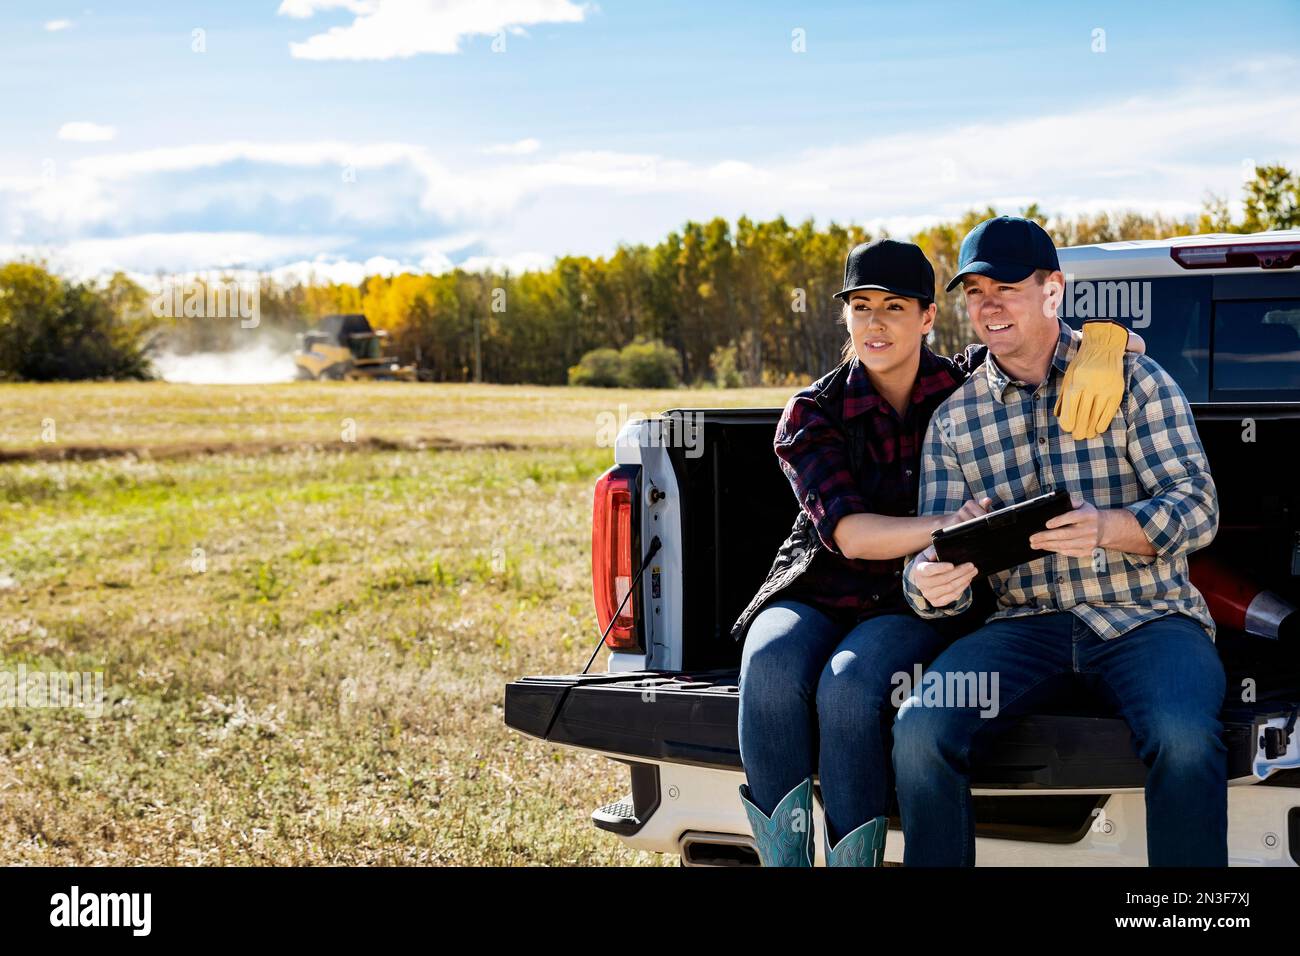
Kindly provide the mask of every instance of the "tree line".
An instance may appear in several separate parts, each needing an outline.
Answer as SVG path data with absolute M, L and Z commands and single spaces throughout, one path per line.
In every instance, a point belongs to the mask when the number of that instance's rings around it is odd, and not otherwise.
M 162 348 L 179 352 L 231 350 L 263 336 L 296 336 L 330 312 L 364 312 L 374 326 L 388 331 L 401 360 L 416 363 L 427 380 L 554 384 L 568 382 L 587 354 L 603 349 L 594 366 L 610 366 L 609 350 L 635 355 L 644 367 L 647 342 L 657 351 L 656 365 L 685 383 L 770 384 L 808 381 L 835 365 L 845 338 L 834 293 L 841 285 L 844 255 L 853 245 L 874 237 L 860 226 L 743 218 L 688 222 L 656 244 L 620 245 L 609 257 L 561 256 L 547 269 L 513 274 L 491 270 L 367 277 L 357 285 L 320 281 L 281 283 L 264 276 L 257 280 L 258 318 L 254 329 L 236 320 L 159 315 L 150 293 L 122 273 L 97 282 L 77 282 L 54 275 L 39 263 L 15 262 L 0 266 L 0 379 L 25 380 L 150 377 L 149 355 Z M 1273 164 L 1259 167 L 1243 189 L 1243 217 L 1234 220 L 1225 197 L 1207 196 L 1199 216 L 1180 219 L 1128 211 L 1068 217 L 1048 216 L 1036 204 L 1017 213 L 1040 221 L 1060 246 L 1214 232 L 1245 232 L 1300 227 L 1300 174 Z M 925 229 L 910 238 L 924 249 L 936 269 L 938 313 L 932 347 L 940 353 L 956 352 L 970 339 L 958 295 L 942 292 L 954 270 L 961 239 L 974 224 L 999 212 L 989 207 Z

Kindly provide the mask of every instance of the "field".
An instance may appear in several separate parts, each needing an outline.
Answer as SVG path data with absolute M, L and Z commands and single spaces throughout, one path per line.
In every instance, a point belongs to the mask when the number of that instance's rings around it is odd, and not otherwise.
M 602 758 L 550 748 L 508 731 L 502 723 L 502 686 L 515 675 L 580 670 L 598 636 L 589 590 L 591 484 L 613 459 L 604 439 L 611 421 L 679 406 L 781 405 L 790 390 L 652 391 L 388 383 L 191 386 L 145 383 L 0 386 L 0 672 L 103 671 L 106 700 L 98 719 L 73 708 L 0 706 L 0 862 L 8 864 L 655 864 L 669 861 L 629 851 L 588 823 L 590 809 L 623 795 L 626 770 Z

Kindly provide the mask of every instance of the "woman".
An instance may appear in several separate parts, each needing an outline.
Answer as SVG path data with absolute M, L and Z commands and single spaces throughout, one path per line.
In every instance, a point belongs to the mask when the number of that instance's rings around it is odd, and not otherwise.
M 774 447 L 800 505 L 800 513 L 767 578 L 732 630 L 745 639 L 740 676 L 739 741 L 748 783 L 739 788 L 763 865 L 813 865 L 812 774 L 818 770 L 826 825 L 825 846 L 828 865 L 878 865 L 882 861 L 892 780 L 889 748 L 893 675 L 927 663 L 952 640 L 983 622 L 990 610 L 991 592 L 965 615 L 938 621 L 921 620 L 907 605 L 900 586 L 905 557 L 926 548 L 935 529 L 982 514 L 991 501 L 969 502 L 952 515 L 916 517 L 922 444 L 931 414 L 985 359 L 986 348 L 974 345 L 952 359 L 935 356 L 923 343 L 935 320 L 934 271 L 918 245 L 883 239 L 857 246 L 847 257 L 841 298 L 849 337 L 840 366 L 790 399 L 778 426 Z M 1109 323 L 1087 324 L 1082 350 L 1116 349 L 1122 341 Z M 1140 337 L 1129 336 L 1129 349 L 1143 351 Z

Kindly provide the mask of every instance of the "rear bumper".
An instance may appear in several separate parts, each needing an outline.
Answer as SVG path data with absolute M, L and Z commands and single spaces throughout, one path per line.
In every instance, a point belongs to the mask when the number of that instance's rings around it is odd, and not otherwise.
M 996 797 L 975 789 L 976 857 L 979 866 L 1144 866 L 1148 864 L 1144 793 L 1135 790 L 1094 797 L 1026 791 Z M 658 768 L 662 802 L 635 834 L 619 837 L 631 849 L 682 855 L 688 865 L 743 865 L 741 848 L 752 846 L 751 831 L 736 789 L 745 780 L 741 771 L 717 771 L 679 764 L 660 764 Z M 1296 867 L 1300 862 L 1300 790 L 1288 786 L 1230 786 L 1228 794 L 1228 856 L 1231 866 Z M 906 841 L 896 815 L 892 815 L 884 856 L 889 863 L 902 863 Z M 816 863 L 824 866 L 824 819 L 819 801 L 813 801 Z M 1084 810 L 1081 803 L 1087 798 L 1097 810 Z M 1069 832 L 1071 815 L 1078 824 Z

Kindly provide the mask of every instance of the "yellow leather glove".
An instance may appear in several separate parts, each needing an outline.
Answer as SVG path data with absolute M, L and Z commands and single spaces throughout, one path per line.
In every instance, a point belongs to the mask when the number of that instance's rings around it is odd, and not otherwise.
M 1054 410 L 1064 430 L 1071 432 L 1076 441 L 1095 437 L 1108 428 L 1118 409 L 1125 390 L 1124 365 L 1123 357 L 1128 339 L 1128 330 L 1117 323 L 1106 321 L 1091 321 L 1084 324 L 1082 341 L 1073 359 L 1067 367 L 1061 391 Z

